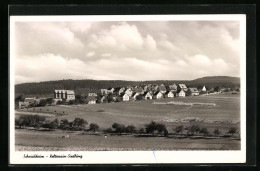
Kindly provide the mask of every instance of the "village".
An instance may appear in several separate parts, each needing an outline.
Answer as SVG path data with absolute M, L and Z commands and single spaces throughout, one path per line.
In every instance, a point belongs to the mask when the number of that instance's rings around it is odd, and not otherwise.
M 181 97 L 192 96 L 207 95 L 205 94 L 220 93 L 227 92 L 231 90 L 230 88 L 207 88 L 206 86 L 190 87 L 189 88 L 184 84 L 177 84 L 163 85 L 165 84 L 155 85 L 148 84 L 146 85 L 142 85 L 122 87 L 111 88 L 104 89 L 100 89 L 100 93 L 96 93 L 92 92 L 85 95 L 76 95 L 74 90 L 54 90 L 53 94 L 53 98 L 47 98 L 27 97 L 23 100 L 19 100 L 18 104 L 20 108 L 25 108 L 39 106 L 43 106 L 48 104 L 50 105 L 73 104 L 87 104 L 108 103 L 121 102 L 141 100 L 147 100 L 168 98 Z M 236 93 L 239 93 L 239 88 L 235 88 Z

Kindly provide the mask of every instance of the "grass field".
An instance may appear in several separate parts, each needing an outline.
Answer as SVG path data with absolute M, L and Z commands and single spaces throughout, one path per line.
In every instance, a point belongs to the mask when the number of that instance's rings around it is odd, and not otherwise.
M 214 139 L 180 139 L 160 137 L 145 137 L 123 136 L 116 136 L 118 135 L 110 136 L 109 134 L 107 138 L 101 135 L 81 135 L 80 136 L 81 132 L 68 132 L 59 130 L 51 132 L 41 132 L 30 130 L 16 130 L 16 150 L 29 151 L 70 151 L 105 151 L 112 150 L 114 151 L 121 150 L 125 151 L 130 150 L 134 151 L 135 150 L 236 150 L 240 149 L 240 141 L 228 138 Z M 69 134 L 70 138 L 65 139 L 61 139 L 60 136 L 65 134 Z
M 240 114 L 240 95 L 229 95 L 218 94 L 214 95 L 156 100 L 148 100 L 125 102 L 88 105 L 56 106 L 49 106 L 36 108 L 32 108 L 16 111 L 16 118 L 21 114 L 33 114 L 46 115 L 51 121 L 55 118 L 62 119 L 67 119 L 71 122 L 76 117 L 83 118 L 89 122 L 87 123 L 96 123 L 103 129 L 110 127 L 115 122 L 126 125 L 134 124 L 139 129 L 153 120 L 157 122 L 164 123 L 169 131 L 173 133 L 172 128 L 181 125 L 187 126 L 195 124 L 205 127 L 211 132 L 217 128 L 224 134 L 227 132 L 230 127 L 235 127 L 239 128 Z M 102 136 L 88 135 L 75 135 L 75 137 L 64 141 L 57 138 L 60 133 L 59 131 L 49 132 L 28 132 L 25 130 L 16 130 L 16 143 L 17 147 L 22 148 L 26 146 L 59 148 L 64 149 L 74 146 L 79 148 L 94 149 L 119 148 L 126 149 L 130 148 L 137 149 L 148 149 L 152 148 L 163 149 L 231 149 L 239 149 L 240 141 L 228 139 L 215 139 L 209 140 L 201 139 L 197 140 L 185 139 L 180 140 L 176 139 L 157 137 L 146 138 L 126 137 L 122 136 L 109 138 L 109 141 L 105 140 Z M 177 101 L 186 103 L 190 102 L 209 103 L 215 103 L 217 106 L 197 106 L 165 105 L 152 104 L 158 101 L 164 102 L 171 101 Z M 199 122 L 180 122 L 186 118 L 198 118 Z M 83 144 L 77 144 L 77 141 L 81 141 Z M 39 141 L 42 137 L 43 141 Z

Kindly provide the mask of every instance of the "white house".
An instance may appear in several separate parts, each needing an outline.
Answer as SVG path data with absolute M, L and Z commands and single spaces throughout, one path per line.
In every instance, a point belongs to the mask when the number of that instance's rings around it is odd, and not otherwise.
M 145 100 L 151 100 L 152 99 L 152 95 L 148 92 L 145 92 L 144 95 L 143 95 Z
M 168 91 L 165 93 L 165 97 L 168 98 L 173 98 L 174 96 L 173 92 L 169 91 Z
M 35 103 L 36 99 L 36 97 L 32 97 L 34 98 L 26 98 L 25 97 L 24 102 L 28 102 L 30 104 Z
M 185 91 L 184 90 L 181 90 L 176 94 L 180 97 L 185 97 L 186 95 Z
M 132 96 L 133 92 L 129 87 L 124 93 L 128 95 L 128 96 Z
M 163 98 L 163 94 L 161 92 L 157 91 L 154 95 L 155 100 L 156 99 L 160 99 Z
M 54 98 L 57 99 L 66 99 L 66 101 L 73 100 L 75 100 L 75 94 L 74 90 L 54 90 Z
M 29 105 L 29 102 L 19 102 L 19 107 L 20 109 L 29 107 L 30 103 Z
M 125 94 L 121 97 L 123 97 L 123 101 L 129 101 L 130 100 L 130 96 L 127 94 Z
M 198 96 L 199 94 L 199 92 L 197 88 L 189 88 L 187 92 L 187 95 L 194 96 Z
M 205 86 L 204 85 L 201 91 L 203 92 L 206 92 L 207 90 Z
M 96 104 L 96 99 L 97 101 L 96 97 L 92 96 L 88 96 L 86 99 L 88 104 Z

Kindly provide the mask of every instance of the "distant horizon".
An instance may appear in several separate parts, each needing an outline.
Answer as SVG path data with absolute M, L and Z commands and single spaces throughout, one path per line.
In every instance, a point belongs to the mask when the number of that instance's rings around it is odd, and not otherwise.
M 160 80 L 162 79 L 154 80 L 104 80 L 88 79 L 68 79 L 52 80 L 48 80 L 36 82 L 27 82 L 15 84 L 16 85 L 22 84 L 35 83 L 49 82 L 62 81 L 70 80 L 74 81 L 81 80 L 85 80 L 100 81 L 120 81 L 135 82 L 140 82 L 155 81 L 190 81 L 204 78 L 211 77 L 223 77 L 238 78 L 240 79 L 240 77 L 232 76 L 203 76 L 205 77 L 194 78 L 196 79 L 191 79 L 187 80 L 189 79 L 181 80 L 176 79 L 168 80 Z

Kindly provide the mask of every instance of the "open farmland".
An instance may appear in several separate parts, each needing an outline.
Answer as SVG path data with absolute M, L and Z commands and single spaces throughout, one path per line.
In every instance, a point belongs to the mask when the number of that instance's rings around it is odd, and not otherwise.
M 126 125 L 133 124 L 138 127 L 148 123 L 153 120 L 153 121 L 169 123 L 178 121 L 179 120 L 187 118 L 197 118 L 206 122 L 213 122 L 217 121 L 224 122 L 231 122 L 236 123 L 240 121 L 240 100 L 239 95 L 227 95 L 220 94 L 214 95 L 192 97 L 178 98 L 155 100 L 149 100 L 135 101 L 115 103 L 110 103 L 90 105 L 91 104 L 83 105 L 75 105 L 67 106 L 69 105 L 51 106 L 25 109 L 21 110 L 17 113 L 19 115 L 20 112 L 28 112 L 52 115 L 54 116 L 50 119 L 55 118 L 72 120 L 76 117 L 83 118 L 89 122 L 93 122 L 98 124 L 102 128 L 106 128 L 110 126 L 115 122 L 121 123 Z M 200 106 L 164 105 L 152 104 L 156 101 L 164 102 L 167 101 L 195 102 L 206 103 L 215 103 L 217 106 Z
M 16 117 L 25 113 L 30 113 L 49 116 L 46 118 L 52 120 L 56 118 L 61 119 L 67 119 L 71 122 L 75 117 L 83 118 L 90 123 L 97 123 L 101 129 L 105 129 L 111 126 L 115 122 L 126 125 L 134 124 L 139 129 L 153 120 L 160 123 L 164 123 L 169 131 L 169 134 L 173 132 L 172 128 L 180 125 L 189 126 L 193 124 L 197 124 L 208 129 L 211 133 L 217 127 L 224 135 L 230 127 L 235 127 L 239 128 L 240 122 L 240 99 L 239 95 L 229 95 L 217 94 L 193 97 L 178 98 L 155 100 L 147 100 L 126 102 L 98 104 L 92 105 L 50 106 L 35 108 L 24 109 L 16 112 Z M 100 149 L 127 148 L 131 148 L 139 150 L 148 150 L 153 148 L 162 149 L 210 149 L 218 150 L 223 149 L 229 150 L 234 149 L 239 149 L 240 141 L 228 139 L 213 139 L 209 140 L 203 139 L 194 140 L 188 139 L 175 139 L 159 137 L 144 137 L 114 136 L 107 141 L 103 136 L 87 135 L 78 135 L 78 133 L 69 133 L 73 134 L 69 140 L 65 140 L 58 143 L 60 134 L 59 130 L 51 132 L 25 132 L 28 130 L 16 130 L 16 145 L 21 149 L 26 146 L 33 147 L 48 147 L 52 148 L 65 149 L 70 147 L 89 150 L 89 148 Z M 187 103 L 215 103 L 217 106 L 213 106 L 193 105 L 195 106 L 179 105 L 153 104 L 155 102 L 166 102 L 175 101 Z M 77 144 L 75 140 L 84 142 Z M 42 137 L 46 141 L 39 141 Z M 138 143 L 140 145 L 129 145 Z M 190 121 L 195 118 L 193 122 Z M 187 144 L 190 144 L 188 148 Z

